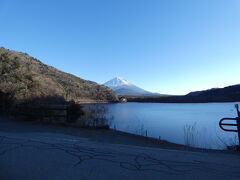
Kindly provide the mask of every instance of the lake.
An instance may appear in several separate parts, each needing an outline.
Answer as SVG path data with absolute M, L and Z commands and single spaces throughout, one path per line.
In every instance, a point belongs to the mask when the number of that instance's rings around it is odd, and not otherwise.
M 120 104 L 109 104 L 105 105 L 108 109 L 108 115 L 113 117 L 110 123 L 111 128 L 121 131 L 157 138 L 180 144 L 186 144 L 195 147 L 218 149 L 224 149 L 228 145 L 233 145 L 238 143 L 237 133 L 222 131 L 218 124 L 220 119 L 224 117 L 236 117 L 237 115 L 234 105 L 235 103 L 124 103 Z

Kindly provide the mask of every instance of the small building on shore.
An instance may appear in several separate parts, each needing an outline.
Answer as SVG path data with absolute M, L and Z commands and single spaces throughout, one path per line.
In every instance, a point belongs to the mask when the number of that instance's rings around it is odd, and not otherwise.
M 127 98 L 122 96 L 123 97 L 119 97 L 119 101 L 122 103 L 126 103 L 127 102 Z

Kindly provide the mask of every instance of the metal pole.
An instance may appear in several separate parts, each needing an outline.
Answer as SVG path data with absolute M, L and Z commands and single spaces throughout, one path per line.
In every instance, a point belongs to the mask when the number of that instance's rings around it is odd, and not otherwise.
M 237 120 L 237 129 L 238 133 L 239 147 L 240 145 L 240 113 L 238 104 L 235 104 L 235 109 L 236 107 L 238 117 L 236 118 Z
M 240 117 L 239 105 L 237 104 L 235 104 L 235 106 L 237 113 L 239 119 Z

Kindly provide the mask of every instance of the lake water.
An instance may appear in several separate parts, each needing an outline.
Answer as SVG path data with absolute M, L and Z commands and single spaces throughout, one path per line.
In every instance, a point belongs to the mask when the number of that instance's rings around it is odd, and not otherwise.
M 157 138 L 180 144 L 187 144 L 196 147 L 218 149 L 226 148 L 226 145 L 233 145 L 238 143 L 237 133 L 230 132 L 226 132 L 220 129 L 218 124 L 220 119 L 224 117 L 236 117 L 237 115 L 234 106 L 235 103 L 124 103 L 122 104 L 109 104 L 105 105 L 109 111 L 109 115 L 114 117 L 110 124 L 111 128 L 126 132 Z

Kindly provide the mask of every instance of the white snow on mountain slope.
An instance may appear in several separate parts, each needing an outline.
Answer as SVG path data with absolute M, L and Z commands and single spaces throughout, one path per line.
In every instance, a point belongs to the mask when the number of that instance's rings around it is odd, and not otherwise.
M 134 84 L 132 84 L 123 78 L 119 77 L 115 77 L 117 78 L 114 78 L 110 80 L 103 84 L 106 86 L 111 87 L 116 87 L 125 85 L 130 86 Z
M 153 95 L 157 95 L 157 93 L 153 93 L 145 90 L 136 86 L 125 79 L 120 77 L 117 77 L 110 80 L 103 84 L 104 85 L 110 88 L 114 91 L 119 95 L 125 95 L 136 96 L 147 95 L 145 96 Z

